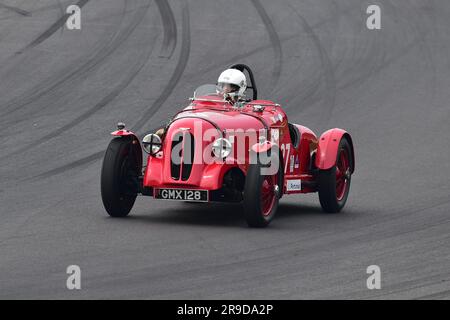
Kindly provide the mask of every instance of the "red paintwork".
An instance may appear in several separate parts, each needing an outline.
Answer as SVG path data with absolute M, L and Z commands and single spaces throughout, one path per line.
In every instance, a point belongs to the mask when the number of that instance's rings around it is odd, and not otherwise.
M 124 137 L 128 137 L 132 138 L 132 143 L 135 147 L 134 149 L 136 153 L 136 157 L 138 158 L 139 166 L 142 166 L 142 149 L 140 145 L 139 140 L 135 133 L 129 130 L 125 129 L 120 129 L 122 130 L 118 130 L 111 132 L 111 135 L 115 136 Z
M 271 149 L 274 145 L 274 144 L 269 141 L 266 141 L 262 143 L 257 143 L 252 146 L 251 149 L 253 151 L 257 153 L 266 152 Z
M 123 129 L 122 130 L 118 130 L 111 132 L 111 135 L 116 136 L 135 136 L 137 139 L 136 134 L 129 130 Z
M 222 188 L 223 178 L 227 171 L 233 168 L 238 168 L 246 175 L 249 164 L 249 151 L 246 155 L 244 163 L 238 163 L 231 154 L 225 163 L 217 163 L 207 164 L 202 161 L 194 161 L 190 176 L 186 181 L 173 179 L 171 175 L 171 149 L 172 137 L 181 131 L 193 133 L 195 140 L 195 150 L 206 150 L 210 152 L 208 145 L 223 134 L 228 138 L 230 130 L 241 129 L 253 129 L 257 131 L 264 129 L 264 122 L 268 127 L 270 131 L 260 131 L 266 135 L 267 141 L 259 142 L 259 133 L 256 141 L 246 141 L 245 150 L 259 152 L 263 152 L 273 147 L 278 147 L 281 153 L 284 173 L 283 194 L 317 192 L 314 186 L 315 176 L 311 169 L 311 157 L 313 153 L 317 153 L 315 164 L 320 169 L 330 168 L 336 164 L 337 146 L 343 135 L 349 135 L 342 129 L 333 129 L 326 132 L 319 139 L 309 128 L 299 125 L 295 125 L 300 134 L 300 140 L 296 147 L 292 143 L 286 114 L 280 106 L 271 101 L 265 100 L 255 100 L 240 109 L 236 109 L 228 103 L 224 102 L 203 101 L 203 99 L 218 99 L 214 97 L 203 97 L 194 101 L 186 108 L 175 115 L 165 134 L 161 151 L 155 156 L 148 157 L 143 183 L 143 187 L 162 188 L 181 188 L 215 190 Z M 312 183 L 301 187 L 301 190 L 287 190 L 288 180 L 299 180 Z M 197 137 L 199 130 L 203 132 L 209 129 L 215 134 L 206 141 Z M 114 135 L 135 135 L 127 130 L 119 130 L 112 133 Z M 254 111 L 254 105 L 263 105 L 265 109 L 261 112 Z M 202 159 L 202 154 L 194 152 L 196 159 Z M 237 143 L 232 143 L 236 154 Z M 271 201 L 266 199 L 267 207 Z M 220 132 L 214 126 L 219 126 Z M 197 117 L 201 119 L 183 117 Z M 267 183 L 274 181 L 268 179 Z
M 316 167 L 320 169 L 325 170 L 329 169 L 336 165 L 337 160 L 339 143 L 344 136 L 348 138 L 352 147 L 352 141 L 350 136 L 344 129 L 334 128 L 324 132 L 320 138 L 316 156 L 315 163 Z M 352 174 L 354 170 L 354 165 L 353 166 L 352 165 L 351 169 Z M 354 158 L 352 159 L 352 163 L 354 164 Z

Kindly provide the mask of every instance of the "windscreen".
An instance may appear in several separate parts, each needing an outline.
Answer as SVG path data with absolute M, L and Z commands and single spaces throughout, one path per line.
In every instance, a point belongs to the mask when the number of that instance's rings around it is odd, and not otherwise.
M 194 99 L 206 99 L 212 101 L 217 101 L 221 102 L 225 101 L 224 98 L 223 94 L 220 94 L 220 89 L 219 91 L 217 85 L 213 84 L 206 84 L 198 87 L 194 92 Z

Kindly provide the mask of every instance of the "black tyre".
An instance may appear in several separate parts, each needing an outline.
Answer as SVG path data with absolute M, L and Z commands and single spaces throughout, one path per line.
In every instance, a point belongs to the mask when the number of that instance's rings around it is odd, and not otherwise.
M 344 137 L 340 142 L 338 150 L 337 159 L 335 166 L 327 170 L 320 170 L 318 178 L 318 190 L 320 203 L 324 211 L 330 213 L 336 213 L 341 211 L 347 201 L 351 180 L 351 174 L 353 166 L 352 160 L 353 158 L 352 152 L 353 152 L 352 148 L 348 140 Z
M 101 176 L 101 195 L 104 206 L 108 214 L 113 217 L 124 217 L 128 215 L 134 204 L 138 190 L 138 177 L 140 170 L 140 159 L 138 159 L 140 153 L 136 151 L 131 139 L 126 137 L 117 137 L 111 141 L 106 151 L 103 162 Z
M 251 227 L 266 227 L 271 222 L 275 215 L 278 207 L 279 199 L 283 187 L 281 166 L 280 165 L 276 174 L 272 175 L 262 175 L 260 170 L 264 167 L 258 162 L 258 163 L 250 165 L 246 175 L 244 194 L 244 213 L 247 224 Z

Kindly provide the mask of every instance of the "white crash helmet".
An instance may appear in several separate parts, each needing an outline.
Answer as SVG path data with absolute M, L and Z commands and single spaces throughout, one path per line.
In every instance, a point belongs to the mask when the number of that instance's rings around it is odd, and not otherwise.
M 227 69 L 221 73 L 218 79 L 217 84 L 217 89 L 218 93 L 223 93 L 236 100 L 244 96 L 244 93 L 247 88 L 247 84 L 246 79 L 244 73 L 236 69 Z M 231 88 L 231 90 L 227 92 L 224 90 L 227 86 L 228 84 Z

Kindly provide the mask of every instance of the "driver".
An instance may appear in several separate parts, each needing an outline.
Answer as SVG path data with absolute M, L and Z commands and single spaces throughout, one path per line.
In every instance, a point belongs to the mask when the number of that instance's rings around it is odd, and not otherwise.
M 247 89 L 247 85 L 246 78 L 243 72 L 236 69 L 227 69 L 221 73 L 218 79 L 217 84 L 217 94 L 223 94 L 225 99 L 231 101 L 229 102 L 235 103 L 243 99 L 245 90 Z
M 218 94 L 223 94 L 225 99 L 230 102 L 234 105 L 239 102 L 243 100 L 245 91 L 246 91 L 247 87 L 246 77 L 245 77 L 244 73 L 236 69 L 227 69 L 221 73 L 218 79 L 217 84 L 217 90 L 216 88 Z M 164 128 L 160 128 L 160 129 L 156 131 L 156 134 L 162 137 L 164 133 Z

